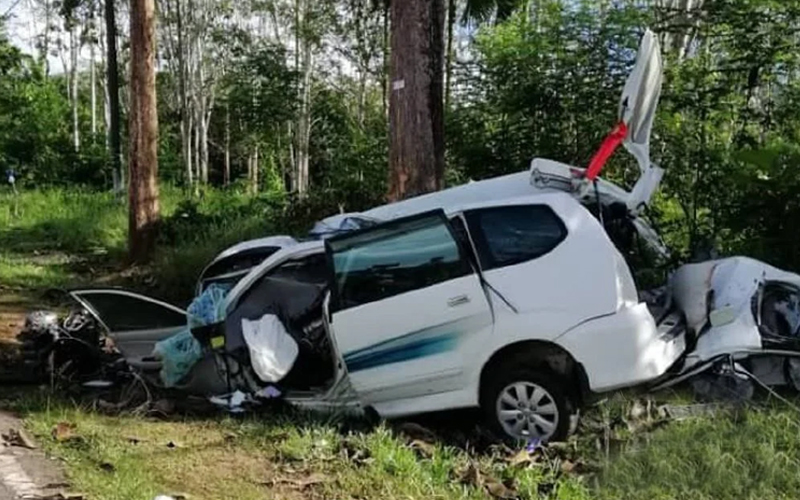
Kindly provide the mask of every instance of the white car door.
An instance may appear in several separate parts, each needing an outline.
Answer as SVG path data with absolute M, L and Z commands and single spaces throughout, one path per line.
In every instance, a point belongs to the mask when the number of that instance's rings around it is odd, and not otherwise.
M 187 326 L 186 312 L 180 308 L 146 296 L 119 289 L 83 289 L 70 291 L 70 295 L 85 307 L 100 323 L 121 353 L 132 366 L 144 369 L 157 369 L 161 364 L 147 359 L 152 355 L 154 345 L 159 341 L 169 337 Z
M 329 239 L 326 248 L 334 273 L 331 329 L 353 386 L 364 404 L 435 394 L 462 389 L 465 383 L 465 368 L 471 361 L 469 354 L 492 329 L 492 314 L 480 280 L 460 246 L 442 210 L 423 214 L 386 223 L 361 231 Z

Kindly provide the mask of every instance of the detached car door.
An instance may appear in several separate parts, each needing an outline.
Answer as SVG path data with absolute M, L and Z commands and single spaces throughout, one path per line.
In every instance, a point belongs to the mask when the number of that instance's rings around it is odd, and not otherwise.
M 327 240 L 326 251 L 333 271 L 331 319 L 331 330 L 344 361 L 352 384 L 364 404 L 368 404 L 460 390 L 465 387 L 467 366 L 482 336 L 490 334 L 492 327 L 492 314 L 479 278 L 459 244 L 443 212 L 439 210 L 390 222 Z
M 180 308 L 146 296 L 119 289 L 83 289 L 70 291 L 70 295 L 89 311 L 100 323 L 121 353 L 132 366 L 144 369 L 156 369 L 160 367 L 160 363 L 148 359 L 152 353 L 155 343 L 176 333 L 187 326 L 186 312 Z

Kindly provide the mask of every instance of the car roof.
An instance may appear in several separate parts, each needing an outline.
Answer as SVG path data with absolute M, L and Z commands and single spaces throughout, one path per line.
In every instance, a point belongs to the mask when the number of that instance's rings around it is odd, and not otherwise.
M 283 248 L 279 250 L 266 259 L 260 264 L 249 271 L 230 291 L 227 295 L 225 309 L 227 310 L 231 305 L 236 303 L 243 292 L 247 290 L 252 284 L 273 268 L 289 260 L 300 258 L 325 251 L 325 243 L 321 240 L 312 240 L 298 243 Z
M 290 236 L 281 235 L 267 237 L 244 241 L 234 245 L 220 252 L 211 262 L 209 266 L 214 263 L 243 251 L 249 250 L 262 247 L 279 247 L 283 248 L 298 243 L 295 239 Z

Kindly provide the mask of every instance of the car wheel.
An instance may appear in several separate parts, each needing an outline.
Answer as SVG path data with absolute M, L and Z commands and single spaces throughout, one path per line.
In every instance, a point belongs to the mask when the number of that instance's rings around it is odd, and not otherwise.
M 489 382 L 483 392 L 481 405 L 490 426 L 506 438 L 515 441 L 528 441 L 537 439 L 543 442 L 564 440 L 574 426 L 575 418 L 575 405 L 557 376 L 547 373 L 539 372 L 526 368 L 512 369 Z

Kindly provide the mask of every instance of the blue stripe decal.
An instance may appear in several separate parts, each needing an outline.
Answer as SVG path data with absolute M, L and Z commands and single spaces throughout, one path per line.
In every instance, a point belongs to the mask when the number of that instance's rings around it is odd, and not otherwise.
M 345 355 L 344 360 L 350 373 L 393 363 L 401 362 L 438 354 L 452 350 L 457 344 L 458 332 L 450 332 L 438 336 L 419 339 L 401 345 L 391 346 L 381 350 L 375 350 L 371 348 L 359 350 Z

